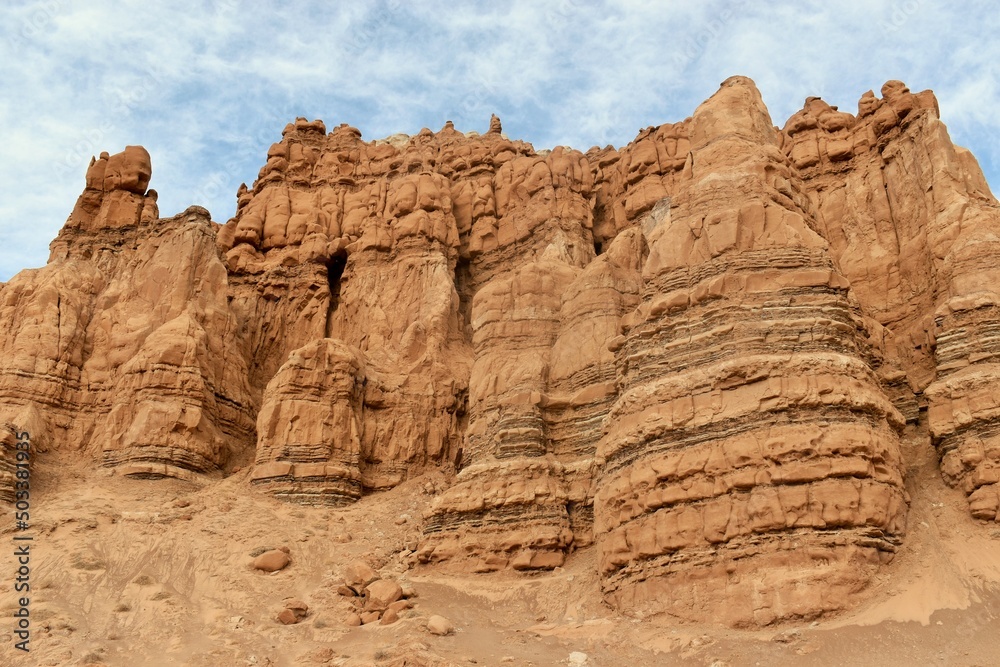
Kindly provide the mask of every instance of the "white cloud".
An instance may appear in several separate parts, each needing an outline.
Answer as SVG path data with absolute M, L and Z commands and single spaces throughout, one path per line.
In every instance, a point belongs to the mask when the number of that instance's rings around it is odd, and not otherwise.
M 24 267 L 44 264 L 48 245 L 74 205 L 90 155 L 140 142 L 150 150 L 162 214 L 174 214 L 193 202 L 207 206 L 220 221 L 232 214 L 237 184 L 252 181 L 285 123 L 300 115 L 356 125 L 369 138 L 442 126 L 450 118 L 461 130 L 485 130 L 490 112 L 500 113 L 507 133 L 545 147 L 563 143 L 585 150 L 592 145 L 627 144 L 641 127 L 684 119 L 731 74 L 754 77 L 778 125 L 814 94 L 852 113 L 863 91 L 900 78 L 914 89 L 934 88 L 954 140 L 974 150 L 995 186 L 1000 180 L 1000 88 L 997 84 L 1000 20 L 987 1 L 960 5 L 942 0 L 780 1 L 763 5 L 744 0 L 675 2 L 563 0 L 456 3 L 385 0 L 353 3 L 196 1 L 166 4 L 96 0 L 83 5 L 63 0 L 3 4 L 0 14 L 0 119 L 7 159 L 0 163 L 0 281 Z

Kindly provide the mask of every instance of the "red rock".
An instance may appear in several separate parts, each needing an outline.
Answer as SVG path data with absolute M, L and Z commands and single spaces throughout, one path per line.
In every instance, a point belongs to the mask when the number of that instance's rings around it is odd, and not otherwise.
M 397 613 L 397 614 L 401 612 L 406 609 L 413 608 L 413 603 L 409 600 L 405 599 L 401 599 L 391 603 L 387 607 L 387 611 L 391 610 Z
M 432 634 L 442 636 L 452 634 L 454 631 L 454 625 L 445 617 L 438 615 L 433 615 L 428 618 L 426 625 L 428 631 Z
M 371 582 L 376 581 L 379 577 L 378 573 L 373 570 L 368 564 L 363 561 L 357 560 L 349 564 L 344 571 L 344 580 L 345 584 L 357 590 L 361 590 L 368 586 Z
M 382 615 L 379 621 L 380 625 L 389 625 L 394 623 L 399 620 L 398 612 L 392 609 L 387 609 Z
M 367 143 L 356 129 L 297 118 L 270 149 L 256 181 L 237 190 L 237 214 L 221 227 L 199 206 L 161 220 L 148 152 L 135 146 L 93 159 L 80 197 L 51 247 L 50 263 L 0 284 L 0 425 L 0 498 L 13 500 L 17 432 L 29 430 L 33 447 L 74 453 L 128 476 L 215 479 L 252 456 L 251 485 L 296 504 L 343 505 L 433 469 L 455 482 L 422 484 L 434 498 L 415 546 L 410 535 L 395 536 L 423 563 L 460 572 L 554 569 L 573 551 L 597 543 L 602 593 L 618 607 L 750 626 L 850 609 L 902 540 L 907 501 L 901 473 L 915 464 L 898 445 L 903 423 L 915 423 L 925 401 L 929 436 L 912 436 L 940 449 L 942 478 L 967 495 L 971 514 L 982 521 L 1000 517 L 999 364 L 1000 210 L 972 154 L 950 142 L 932 92 L 913 93 L 896 80 L 862 97 L 853 115 L 813 97 L 777 130 L 752 81 L 734 76 L 687 120 L 643 129 L 627 147 L 543 152 L 504 137 L 497 117 L 483 135 L 466 136 L 453 128 Z M 378 576 L 364 563 L 346 582 L 360 590 Z
M 141 195 L 145 194 L 151 177 L 151 162 L 149 154 L 143 146 L 127 146 L 123 152 L 110 156 L 104 168 L 103 188 L 106 193 L 116 190 L 124 190 Z
M 281 570 L 288 566 L 291 562 L 288 554 L 280 550 L 274 549 L 261 554 L 254 559 L 252 564 L 255 569 L 261 570 L 267 572 L 273 572 Z
M 385 579 L 381 579 L 370 584 L 365 588 L 366 596 L 366 609 L 383 610 L 402 597 L 402 590 L 400 586 L 397 582 Z
M 304 601 L 297 599 L 290 599 L 285 601 L 285 608 L 288 609 L 299 612 L 307 612 L 309 607 Z
M 278 614 L 277 619 L 280 623 L 287 625 L 299 623 L 300 619 L 293 609 L 284 609 Z
M 646 285 L 670 285 L 669 293 L 647 288 L 637 308 L 623 319 L 624 341 L 618 348 L 620 374 L 621 395 L 609 412 L 609 428 L 597 448 L 605 469 L 598 477 L 594 506 L 603 592 L 616 607 L 745 625 L 765 625 L 779 619 L 850 607 L 853 595 L 876 573 L 881 552 L 891 552 L 904 531 L 906 502 L 899 437 L 904 420 L 885 394 L 862 350 L 868 335 L 860 308 L 849 298 L 847 281 L 835 270 L 827 242 L 813 231 L 811 202 L 775 194 L 787 179 L 791 191 L 802 187 L 777 147 L 778 139 L 753 83 L 737 76 L 696 111 L 691 122 L 691 152 L 701 171 L 679 185 L 666 208 L 653 210 L 642 226 L 650 250 L 641 275 Z M 776 298 L 795 302 L 794 313 L 772 309 Z M 660 556 L 686 565 L 652 569 Z M 770 579 L 799 582 L 793 586 L 758 587 Z M 739 155 L 741 177 L 719 177 L 732 171 L 734 156 Z M 850 453 L 833 454 L 846 441 L 859 443 Z M 809 566 L 821 552 L 825 564 L 821 572 Z M 881 541 L 869 540 L 867 530 L 878 525 Z M 784 263 L 764 257 L 796 257 Z

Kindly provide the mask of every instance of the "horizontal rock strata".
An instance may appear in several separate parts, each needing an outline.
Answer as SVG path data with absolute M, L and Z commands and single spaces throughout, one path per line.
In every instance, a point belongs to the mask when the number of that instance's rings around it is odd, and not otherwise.
M 146 191 L 151 171 L 148 153 L 140 147 L 128 147 L 124 152 L 95 160 L 87 171 L 87 187 L 52 247 L 49 264 L 40 269 L 21 272 L 3 287 L 2 320 L 9 329 L 0 339 L 0 400 L 6 413 L 34 407 L 38 416 L 37 440 L 64 450 L 86 450 L 125 474 L 147 477 L 178 476 L 220 472 L 252 442 L 254 405 L 249 390 L 239 315 L 229 308 L 226 298 L 227 273 L 215 250 L 216 231 L 205 210 L 195 207 L 170 219 L 158 219 L 155 191 Z
M 755 89 L 746 79 L 731 79 L 693 118 L 692 178 L 642 223 L 651 250 L 643 268 L 643 302 L 624 321 L 625 336 L 613 341 L 621 389 L 598 452 L 602 460 L 595 509 L 604 593 L 620 608 L 747 625 L 814 616 L 848 607 L 850 595 L 894 552 L 904 532 L 906 503 L 897 430 L 904 422 L 885 395 L 869 363 L 862 319 L 848 292 L 848 282 L 833 267 L 825 242 L 806 223 L 807 212 L 773 191 L 774 174 L 789 173 L 774 145 L 774 133 Z M 736 155 L 741 165 L 727 168 Z
M 596 543 L 604 596 L 621 609 L 752 626 L 846 610 L 903 541 L 906 512 L 900 432 L 938 448 L 944 481 L 968 493 L 971 514 L 985 521 L 1000 520 L 1000 268 L 1000 209 L 971 153 L 951 143 L 931 91 L 913 93 L 897 80 L 862 96 L 853 115 L 813 97 L 779 129 L 773 126 L 753 82 L 734 76 L 687 120 L 643 129 L 627 147 L 540 150 L 506 136 L 495 116 L 484 134 L 444 128 L 365 142 L 356 128 L 300 118 L 285 127 L 251 186 L 240 185 L 235 216 L 220 226 L 200 207 L 160 219 L 149 154 L 138 145 L 91 161 L 83 192 L 51 248 L 50 263 L 0 284 L 0 466 L 0 498 L 13 498 L 17 433 L 28 430 L 35 455 L 87 459 L 125 475 L 209 480 L 249 466 L 249 487 L 291 502 L 338 506 L 435 469 L 452 481 L 431 504 L 416 555 L 420 563 L 455 571 L 547 570 Z
M 342 505 L 358 500 L 362 491 L 360 468 L 361 440 L 360 419 L 365 373 L 360 353 L 335 340 L 321 339 L 294 352 L 273 377 L 265 390 L 257 425 L 258 442 L 252 482 L 285 499 L 314 504 Z

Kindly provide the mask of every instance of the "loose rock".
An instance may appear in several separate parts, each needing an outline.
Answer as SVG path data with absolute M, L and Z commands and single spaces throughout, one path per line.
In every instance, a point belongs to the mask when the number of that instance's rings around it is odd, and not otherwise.
M 285 601 L 285 607 L 277 616 L 278 621 L 286 625 L 298 623 L 307 616 L 308 610 L 308 605 L 302 600 L 292 598 Z
M 454 631 L 454 625 L 445 617 L 438 615 L 433 615 L 428 618 L 426 626 L 428 631 L 432 634 L 440 636 L 451 635 Z
M 384 610 L 391 604 L 402 598 L 402 590 L 400 586 L 396 581 L 383 579 L 372 583 L 365 589 L 367 594 L 366 608 L 374 610 Z
M 265 552 L 255 558 L 252 565 L 256 569 L 267 572 L 275 572 L 283 569 L 290 564 L 290 556 L 284 551 L 277 549 Z
M 364 588 L 374 581 L 378 579 L 379 575 L 365 562 L 360 560 L 352 562 L 345 570 L 344 575 L 344 581 L 346 585 L 359 590 Z

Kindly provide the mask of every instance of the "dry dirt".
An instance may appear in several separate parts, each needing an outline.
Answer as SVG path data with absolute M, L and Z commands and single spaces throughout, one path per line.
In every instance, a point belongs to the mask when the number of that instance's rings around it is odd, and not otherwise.
M 600 602 L 593 547 L 573 553 L 563 568 L 531 576 L 508 573 L 456 576 L 411 565 L 423 509 L 446 480 L 439 475 L 417 478 L 344 509 L 294 506 L 252 490 L 243 471 L 204 486 L 176 480 L 134 480 L 42 453 L 33 471 L 30 654 L 15 650 L 11 619 L 17 600 L 9 585 L 0 602 L 6 620 L 0 630 L 0 665 L 188 665 L 193 666 L 263 665 L 569 665 L 573 651 L 584 653 L 590 666 L 679 665 L 994 665 L 1000 663 L 1000 527 L 969 518 L 963 493 L 941 483 L 932 449 L 910 433 L 908 481 L 911 505 L 904 548 L 871 588 L 866 603 L 852 613 L 815 622 L 748 631 L 685 623 L 667 617 L 635 618 L 618 615 Z M 343 626 L 349 603 L 336 592 L 343 566 L 359 558 L 416 589 L 415 605 L 395 625 Z M 250 568 L 251 554 L 265 546 L 288 546 L 293 560 L 288 569 L 266 575 Z M 274 618 L 288 596 L 309 603 L 309 616 L 298 625 L 282 626 Z M 13 581 L 13 510 L 0 520 L 5 543 L 2 571 Z M 431 636 L 424 624 L 431 614 L 445 615 L 457 628 L 451 636 Z

